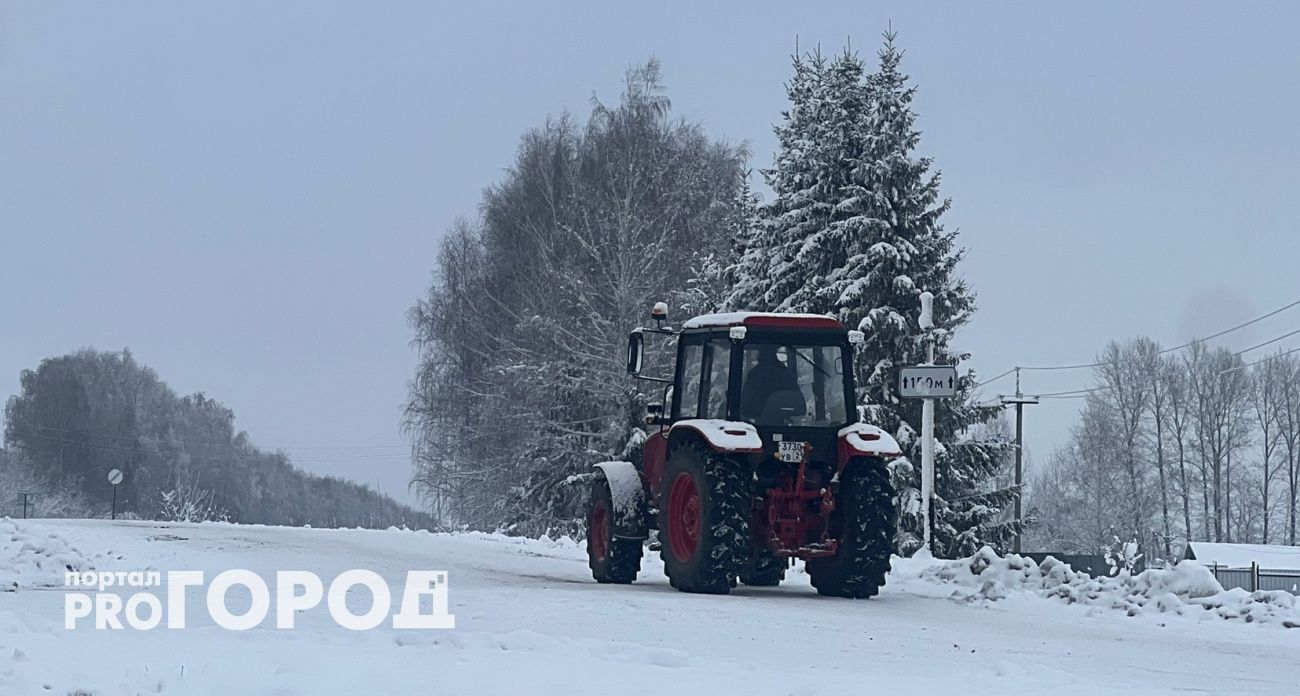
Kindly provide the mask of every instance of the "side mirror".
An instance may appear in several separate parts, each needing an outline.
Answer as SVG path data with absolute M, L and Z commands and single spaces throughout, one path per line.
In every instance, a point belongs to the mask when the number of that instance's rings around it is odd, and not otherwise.
M 637 330 L 630 333 L 628 339 L 627 372 L 632 375 L 639 375 L 642 369 L 644 358 L 644 337 L 641 331 Z
M 663 410 L 664 408 L 662 403 L 649 403 L 646 405 L 647 415 L 643 421 L 648 425 L 661 425 L 666 422 L 663 416 Z

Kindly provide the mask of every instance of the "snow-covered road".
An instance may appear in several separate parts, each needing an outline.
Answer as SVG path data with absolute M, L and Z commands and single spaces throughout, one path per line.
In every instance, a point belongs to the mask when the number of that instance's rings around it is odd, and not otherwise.
M 529 541 L 489 535 L 91 521 L 13 522 L 1 542 L 23 536 L 90 559 L 98 570 L 204 570 L 210 578 L 220 571 L 244 567 L 272 579 L 276 570 L 310 569 L 328 580 L 348 568 L 368 568 L 383 574 L 398 595 L 407 569 L 448 570 L 455 630 L 350 632 L 333 624 L 323 607 L 301 616 L 297 630 L 276 630 L 272 623 L 241 633 L 215 627 L 195 599 L 187 630 L 120 631 L 64 630 L 62 587 L 0 592 L 0 695 L 264 694 L 316 696 L 390 694 L 853 694 L 1050 689 L 1056 693 L 1300 693 L 1300 629 L 1168 615 L 1137 616 L 1021 595 L 995 603 L 954 601 L 951 587 L 918 579 L 906 570 L 895 573 L 881 596 L 865 602 L 818 597 L 798 572 L 779 588 L 739 588 L 730 596 L 689 596 L 669 588 L 656 555 L 648 556 L 636 586 L 602 586 L 591 581 L 581 548 L 570 541 Z

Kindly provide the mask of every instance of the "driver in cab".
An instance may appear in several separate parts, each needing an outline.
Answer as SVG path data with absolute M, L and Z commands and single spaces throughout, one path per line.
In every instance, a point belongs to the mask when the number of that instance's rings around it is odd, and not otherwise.
M 806 404 L 793 371 L 779 359 L 777 345 L 759 345 L 756 363 L 744 374 L 741 398 L 741 418 L 750 422 L 772 424 L 784 423 L 789 417 L 803 415 L 806 410 Z

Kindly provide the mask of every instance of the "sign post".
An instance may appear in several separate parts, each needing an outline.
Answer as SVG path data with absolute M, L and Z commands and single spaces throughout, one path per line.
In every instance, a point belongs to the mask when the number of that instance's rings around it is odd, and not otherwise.
M 935 399 L 955 396 L 958 382 L 955 366 L 939 366 L 934 364 L 935 347 L 930 333 L 934 327 L 932 310 L 933 294 L 927 291 L 921 294 L 921 313 L 918 326 L 926 333 L 927 361 L 925 365 L 901 368 L 900 375 L 899 395 L 905 398 L 923 398 L 922 429 L 921 508 L 923 523 L 923 547 L 926 553 L 933 554 L 932 537 L 932 501 L 935 485 L 934 418 Z
M 115 468 L 108 471 L 108 481 L 112 487 L 112 498 L 111 519 L 115 521 L 116 517 L 117 486 L 123 482 L 124 478 L 124 473 L 119 469 Z

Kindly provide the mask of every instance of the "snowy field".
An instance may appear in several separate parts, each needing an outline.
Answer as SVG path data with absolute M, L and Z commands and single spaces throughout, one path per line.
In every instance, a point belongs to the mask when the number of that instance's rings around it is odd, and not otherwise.
M 193 525 L 140 522 L 0 520 L 0 691 L 2 695 L 270 694 L 286 696 L 456 694 L 838 694 L 979 692 L 1300 694 L 1300 629 L 1287 629 L 1297 610 L 1277 597 L 1261 602 L 1228 592 L 1206 605 L 1182 604 L 1176 596 L 1194 594 L 1201 576 L 1169 577 L 1143 608 L 1080 582 L 1055 594 L 1079 593 L 1076 604 L 1023 588 L 1023 571 L 1002 566 L 976 578 L 963 566 L 902 561 L 879 598 L 863 601 L 820 598 L 797 571 L 779 588 L 739 588 L 730 596 L 689 596 L 669 588 L 656 554 L 648 556 L 636 586 L 601 586 L 591 581 L 582 548 L 571 541 L 533 541 L 478 534 L 442 535 L 401 531 L 323 530 L 213 524 Z M 190 602 L 190 627 L 180 631 L 103 631 L 63 628 L 63 566 L 104 570 L 204 570 L 209 578 L 225 569 L 246 568 L 272 579 L 276 570 L 310 569 L 328 580 L 347 568 L 371 568 L 387 578 L 398 594 L 407 569 L 449 570 L 454 631 L 349 631 L 334 625 L 323 607 L 301 615 L 296 631 L 265 626 L 237 633 L 214 626 L 197 598 Z

